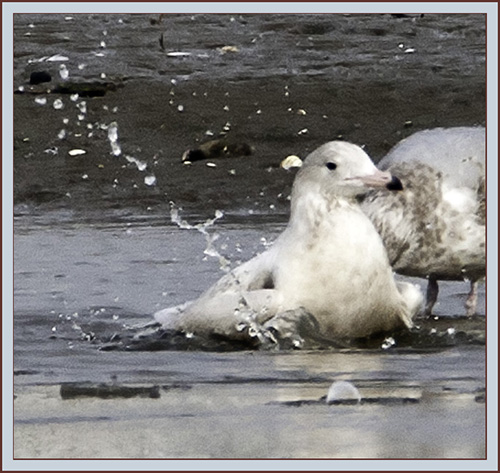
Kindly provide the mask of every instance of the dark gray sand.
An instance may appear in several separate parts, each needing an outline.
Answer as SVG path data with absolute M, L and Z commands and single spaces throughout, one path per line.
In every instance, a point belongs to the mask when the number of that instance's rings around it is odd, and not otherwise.
M 324 142 L 339 138 L 363 145 L 376 162 L 401 138 L 424 128 L 485 124 L 485 15 L 429 15 L 398 18 L 388 15 L 180 15 L 164 16 L 160 24 L 151 24 L 159 15 L 74 15 L 70 21 L 61 16 L 17 16 L 15 23 L 15 87 L 24 86 L 26 93 L 15 95 L 15 201 L 42 209 L 65 208 L 98 215 L 131 208 L 136 212 L 164 213 L 171 200 L 191 213 L 213 214 L 213 209 L 236 210 L 253 205 L 256 211 L 267 212 L 271 203 L 281 212 L 288 212 L 287 191 L 295 174 L 278 169 L 280 161 L 292 153 L 303 157 Z M 217 136 L 222 132 L 234 141 L 247 143 L 255 149 L 253 156 L 215 161 L 217 167 L 209 168 L 203 162 L 185 166 L 180 162 L 184 151 Z M 32 87 L 37 93 L 58 85 L 106 83 L 110 89 L 101 97 L 89 97 L 71 101 L 70 94 L 57 93 L 33 95 L 27 85 L 31 72 L 40 70 L 52 73 L 52 82 Z M 117 122 L 122 157 L 111 156 L 106 131 L 97 127 Z M 68 62 L 27 62 L 59 54 L 69 58 Z M 125 160 L 127 154 L 147 164 L 147 171 L 139 172 L 136 165 Z M 151 171 L 156 178 L 156 186 L 144 185 L 144 176 Z M 68 68 L 69 78 L 63 82 L 58 71 L 62 63 Z M 77 104 L 86 101 L 86 114 L 79 121 Z M 75 148 L 86 150 L 86 155 L 71 157 L 67 152 Z M 56 111 L 52 105 L 59 98 L 65 107 Z M 36 105 L 35 98 L 47 98 L 47 105 Z M 64 140 L 57 137 L 62 128 L 67 132 Z M 158 43 L 163 34 L 163 50 Z M 167 56 L 179 52 L 190 55 Z M 46 150 L 57 148 L 56 155 Z

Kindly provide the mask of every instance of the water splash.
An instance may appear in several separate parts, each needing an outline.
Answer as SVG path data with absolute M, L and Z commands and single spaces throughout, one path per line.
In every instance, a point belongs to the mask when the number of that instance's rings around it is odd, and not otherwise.
M 220 236 L 217 232 L 212 233 L 208 230 L 214 226 L 217 221 L 224 217 L 224 213 L 216 209 L 214 217 L 196 225 L 192 225 L 185 220 L 181 218 L 179 209 L 172 200 L 170 203 L 170 215 L 172 223 L 176 224 L 179 228 L 187 230 L 195 230 L 204 235 L 206 242 L 206 247 L 203 252 L 207 256 L 218 259 L 220 269 L 229 277 L 233 280 L 237 289 L 239 296 L 238 306 L 234 309 L 235 320 L 241 320 L 235 328 L 240 332 L 246 332 L 250 339 L 257 340 L 260 347 L 266 349 L 279 347 L 279 342 L 273 334 L 273 332 L 258 322 L 261 315 L 258 311 L 254 310 L 245 298 L 245 291 L 242 287 L 241 283 L 237 276 L 231 269 L 231 261 L 221 254 L 215 245 L 215 243 Z M 267 309 L 263 307 L 262 311 L 265 313 Z
M 67 65 L 62 64 L 59 69 L 59 74 L 62 80 L 67 80 L 69 77 L 69 72 L 66 66 Z
M 110 143 L 111 147 L 112 153 L 115 156 L 120 156 L 121 154 L 121 148 L 118 142 L 118 126 L 116 122 L 113 122 L 109 125 L 108 130 L 108 139 Z
M 224 215 L 222 211 L 216 210 L 214 218 L 209 219 L 204 222 L 194 225 L 189 224 L 186 220 L 181 219 L 179 210 L 171 200 L 170 205 L 170 214 L 171 222 L 175 224 L 181 229 L 196 230 L 205 236 L 207 245 L 204 251 L 204 254 L 211 257 L 218 258 L 221 269 L 227 273 L 230 269 L 230 261 L 222 255 L 219 252 L 213 243 L 219 238 L 219 234 L 215 233 L 211 234 L 207 230 L 214 225 L 217 220 L 221 219 Z
M 147 163 L 139 160 L 133 157 L 128 155 L 124 155 L 124 158 L 130 163 L 131 163 L 135 164 L 138 170 L 142 172 L 143 171 L 145 171 L 147 167 Z

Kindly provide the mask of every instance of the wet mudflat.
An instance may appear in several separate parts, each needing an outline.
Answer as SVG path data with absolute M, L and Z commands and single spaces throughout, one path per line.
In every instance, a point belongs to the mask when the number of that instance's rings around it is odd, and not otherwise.
M 15 88 L 14 148 L 15 244 L 14 305 L 15 457 L 24 458 L 480 458 L 485 456 L 485 311 L 483 286 L 477 318 L 463 318 L 466 283 L 444 283 L 435 319 L 417 321 L 422 331 L 387 347 L 318 349 L 298 351 L 178 346 L 153 351 L 153 345 L 137 347 L 127 338 L 157 310 L 195 298 L 222 274 L 217 259 L 206 255 L 207 241 L 197 230 L 182 230 L 170 222 L 171 200 L 191 224 L 203 221 L 221 210 L 225 215 L 208 230 L 220 234 L 215 247 L 234 265 L 261 251 L 278 235 L 287 219 L 289 190 L 295 172 L 281 169 L 278 163 L 290 153 L 303 157 L 318 145 L 339 137 L 364 145 L 376 162 L 398 140 L 417 130 L 437 126 L 485 124 L 484 19 L 481 15 L 430 15 L 402 18 L 385 15 L 176 15 L 158 20 L 158 15 L 19 15 L 15 21 Z M 252 156 L 182 164 L 183 152 L 221 134 L 254 147 Z M 60 386 L 79 385 L 158 388 L 159 397 L 77 397 L 63 400 Z M 365 402 L 353 405 L 327 405 L 324 398 L 332 381 L 347 380 L 358 388 Z M 90 97 L 46 90 L 66 82 L 109 84 L 104 95 Z M 29 86 L 30 72 L 43 69 L 53 76 L 51 83 Z M 117 138 L 110 135 L 111 124 L 117 128 Z M 69 155 L 76 148 L 86 154 Z M 52 60 L 58 54 L 68 60 Z

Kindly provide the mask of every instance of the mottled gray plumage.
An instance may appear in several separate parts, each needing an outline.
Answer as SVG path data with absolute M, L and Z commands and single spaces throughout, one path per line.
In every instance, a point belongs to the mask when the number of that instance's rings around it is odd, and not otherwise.
M 364 201 L 362 207 L 375 225 L 382 237 L 394 270 L 403 275 L 429 278 L 426 312 L 430 314 L 437 297 L 437 280 L 471 280 L 471 291 L 466 305 L 468 316 L 476 313 L 477 283 L 485 274 L 485 129 L 481 127 L 458 127 L 426 130 L 414 134 L 397 144 L 379 163 L 379 167 L 399 176 L 405 189 L 398 193 L 383 193 L 372 191 Z

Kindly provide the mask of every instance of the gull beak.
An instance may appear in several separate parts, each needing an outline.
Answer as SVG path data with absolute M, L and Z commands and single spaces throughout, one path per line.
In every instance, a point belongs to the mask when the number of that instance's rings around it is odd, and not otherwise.
M 381 171 L 377 169 L 373 174 L 366 176 L 355 178 L 362 182 L 365 186 L 370 187 L 377 188 L 384 187 L 392 191 L 396 191 L 403 190 L 403 186 L 399 178 L 389 173 L 390 172 Z

